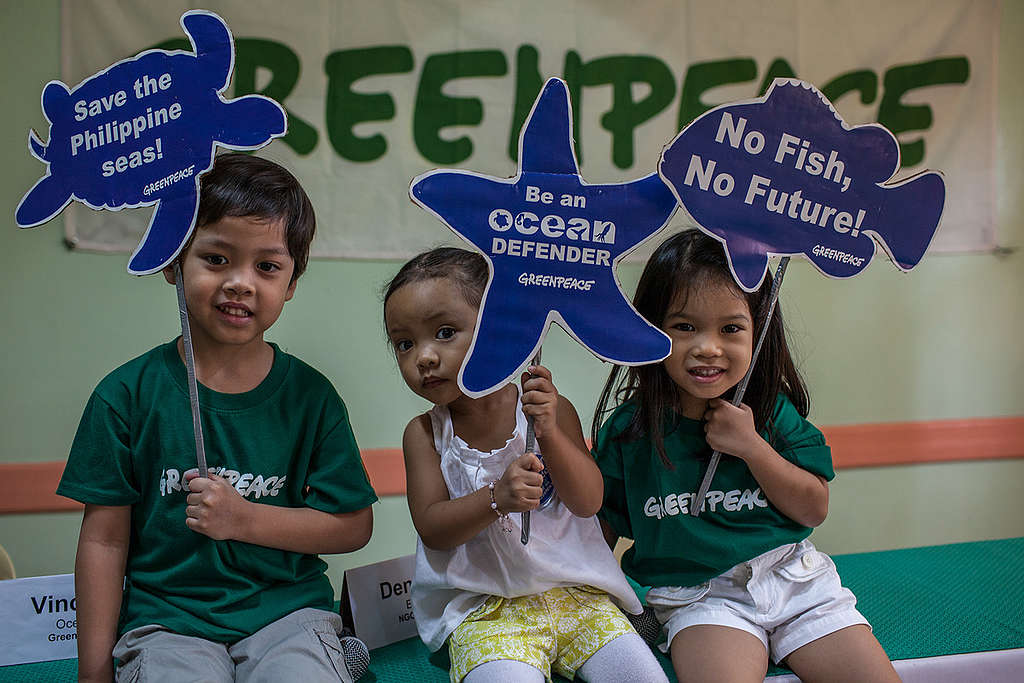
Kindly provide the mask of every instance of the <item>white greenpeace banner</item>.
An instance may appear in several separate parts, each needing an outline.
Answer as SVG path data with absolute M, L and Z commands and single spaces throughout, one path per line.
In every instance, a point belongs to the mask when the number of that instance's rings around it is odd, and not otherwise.
M 76 610 L 73 574 L 0 580 L 0 666 L 73 658 L 77 656 Z
M 257 91 L 277 99 L 289 111 L 289 134 L 260 152 L 292 169 L 310 194 L 320 220 L 314 256 L 357 258 L 404 258 L 430 245 L 456 240 L 440 223 L 408 201 L 409 179 L 433 167 L 457 167 L 501 177 L 514 174 L 518 130 L 546 77 L 561 76 L 570 84 L 582 176 L 591 183 L 623 182 L 654 171 L 661 150 L 687 122 L 717 104 L 759 96 L 775 76 L 796 76 L 817 85 L 851 125 L 878 121 L 897 134 L 903 156 L 902 178 L 927 168 L 943 171 L 949 196 L 932 251 L 980 250 L 995 246 L 994 221 L 995 67 L 1000 7 L 998 0 L 839 0 L 827 3 L 810 0 L 708 2 L 701 0 L 527 0 L 517 3 L 441 0 L 314 1 L 212 0 L 201 6 L 223 16 L 237 41 L 231 97 Z M 62 79 L 70 86 L 111 64 L 153 46 L 190 49 L 177 21 L 193 2 L 128 3 L 105 0 L 64 0 L 62 7 Z M 76 203 L 65 215 L 69 241 L 80 248 L 128 252 L 137 244 L 152 211 L 94 212 Z M 681 211 L 675 227 L 687 221 Z

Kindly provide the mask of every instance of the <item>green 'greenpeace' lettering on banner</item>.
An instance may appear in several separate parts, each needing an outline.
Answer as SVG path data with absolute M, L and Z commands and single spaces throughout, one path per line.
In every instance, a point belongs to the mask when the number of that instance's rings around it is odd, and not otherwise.
M 584 92 L 587 87 L 612 86 L 612 105 L 598 120 L 612 137 L 611 162 L 620 169 L 630 168 L 635 162 L 634 130 L 672 105 L 677 91 L 675 74 L 663 60 L 651 55 L 609 55 L 585 61 L 571 49 L 565 55 L 562 74 L 572 97 L 577 154 L 583 162 L 579 120 L 586 107 Z M 354 86 L 362 77 L 411 73 L 418 63 L 410 46 L 392 45 L 341 50 L 330 53 L 323 62 L 328 81 L 325 97 L 325 124 L 328 141 L 337 155 L 352 162 L 372 162 L 387 154 L 388 140 L 382 133 L 360 138 L 352 130 L 360 123 L 392 120 L 396 114 L 395 100 L 387 91 L 369 94 L 355 91 Z M 452 166 L 471 157 L 474 144 L 468 135 L 449 141 L 440 134 L 448 126 L 479 126 L 486 114 L 480 98 L 444 95 L 445 83 L 459 79 L 507 77 L 510 61 L 502 51 L 485 49 L 431 54 L 422 60 L 412 117 L 413 140 L 419 155 L 433 164 Z M 879 73 L 861 68 L 840 74 L 820 86 L 822 93 L 834 103 L 848 93 L 857 93 L 862 106 L 879 102 L 875 120 L 896 134 L 930 130 L 934 118 L 929 104 L 904 104 L 904 97 L 913 91 L 934 86 L 966 84 L 970 74 L 967 56 L 950 56 L 888 67 L 882 76 L 882 93 L 879 101 Z M 289 117 L 288 133 L 281 140 L 301 156 L 311 153 L 320 141 L 317 128 L 287 109 L 287 100 L 301 76 L 302 64 L 296 52 L 281 42 L 259 38 L 237 38 L 233 95 L 263 94 L 284 105 Z M 681 83 L 677 119 L 679 129 L 718 104 L 705 102 L 702 95 L 719 86 L 758 82 L 758 65 L 753 58 L 740 57 L 689 64 Z M 514 61 L 513 114 L 506 153 L 516 162 L 519 130 L 543 84 L 538 49 L 525 43 L 517 49 Z M 786 59 L 776 58 L 762 73 L 757 94 L 762 95 L 775 77 L 798 77 Z M 900 143 L 903 168 L 920 164 L 926 155 L 924 138 Z M 173 39 L 153 47 L 168 50 L 192 48 L 186 39 Z M 261 90 L 256 88 L 256 73 L 263 68 L 270 76 Z M 642 85 L 643 97 L 634 100 L 634 85 Z

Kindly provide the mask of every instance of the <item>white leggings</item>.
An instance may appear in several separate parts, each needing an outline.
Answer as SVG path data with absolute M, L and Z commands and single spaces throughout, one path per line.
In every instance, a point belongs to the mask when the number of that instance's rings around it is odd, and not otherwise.
M 628 633 L 609 642 L 592 655 L 578 670 L 577 676 L 588 683 L 668 683 L 668 678 L 652 651 L 636 633 Z M 545 679 L 543 672 L 528 664 L 513 660 L 497 660 L 482 664 L 472 669 L 463 679 L 463 683 L 543 683 Z

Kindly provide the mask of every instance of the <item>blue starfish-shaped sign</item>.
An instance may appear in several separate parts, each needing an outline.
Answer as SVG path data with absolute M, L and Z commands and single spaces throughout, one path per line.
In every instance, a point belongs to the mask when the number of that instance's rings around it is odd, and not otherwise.
M 460 170 L 435 170 L 414 178 L 410 190 L 412 199 L 481 251 L 489 263 L 491 275 L 480 309 L 475 336 L 459 376 L 460 388 L 473 398 L 491 393 L 512 379 L 539 348 L 552 320 L 600 359 L 632 366 L 660 361 L 669 355 L 672 344 L 666 335 L 642 318 L 626 299 L 614 274 L 619 259 L 665 226 L 676 208 L 675 198 L 656 174 L 622 184 L 590 185 L 581 180 L 573 147 L 572 118 L 567 85 L 554 77 L 546 83 L 525 124 L 519 142 L 520 173 L 508 180 Z

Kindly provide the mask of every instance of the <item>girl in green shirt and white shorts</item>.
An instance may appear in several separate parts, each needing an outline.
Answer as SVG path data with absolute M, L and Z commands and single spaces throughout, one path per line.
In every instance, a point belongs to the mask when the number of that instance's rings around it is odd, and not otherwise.
M 610 544 L 622 536 L 635 539 L 621 560 L 626 573 L 642 585 L 654 586 L 646 596 L 667 637 L 666 645 L 679 681 L 762 681 L 770 659 L 785 662 L 803 681 L 900 680 L 863 616 L 854 608 L 855 598 L 840 582 L 831 559 L 814 549 L 806 537 L 827 516 L 828 480 L 834 476 L 829 449 L 819 431 L 806 420 L 809 398 L 786 345 L 781 315 L 774 313 L 743 404 L 734 407 L 728 399 L 750 365 L 754 338 L 767 314 L 771 277 L 755 292 L 747 294 L 734 284 L 721 243 L 693 229 L 670 237 L 654 252 L 641 277 L 633 303 L 638 311 L 672 338 L 672 354 L 660 364 L 613 370 L 605 387 L 595 417 L 593 434 L 597 461 L 604 478 L 604 504 L 599 514 Z M 725 453 L 698 517 L 689 513 L 712 449 Z

